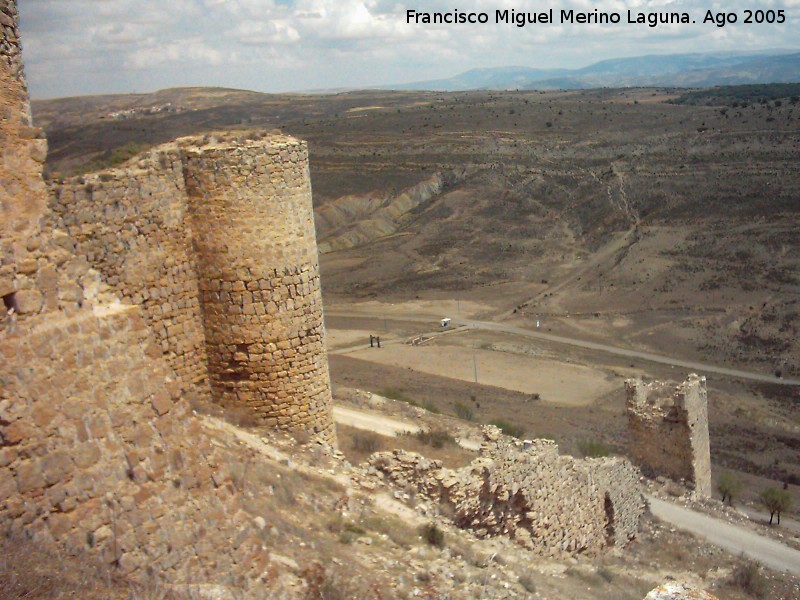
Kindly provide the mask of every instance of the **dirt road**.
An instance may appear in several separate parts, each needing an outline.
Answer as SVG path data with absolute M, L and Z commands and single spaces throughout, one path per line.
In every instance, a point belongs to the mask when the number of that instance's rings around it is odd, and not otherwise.
M 512 334 L 533 339 L 538 339 L 597 351 L 632 358 L 683 368 L 703 374 L 718 374 L 741 379 L 784 385 L 800 385 L 800 380 L 787 378 L 778 378 L 773 376 L 679 359 L 650 353 L 550 334 L 501 323 L 475 320 L 453 320 L 452 325 Z M 398 320 L 423 322 L 429 324 L 436 320 L 430 316 L 402 314 L 404 315 L 380 316 L 381 319 L 391 321 Z M 326 311 L 330 316 L 360 318 L 378 318 L 374 314 L 351 311 Z
M 370 431 L 391 437 L 406 432 L 415 433 L 422 429 L 417 425 L 376 414 L 335 406 L 333 410 L 335 422 L 360 429 Z M 481 447 L 481 442 L 477 440 L 461 438 L 456 438 L 456 442 L 463 448 L 477 452 Z
M 778 542 L 759 535 L 747 529 L 730 524 L 653 497 L 648 497 L 653 515 L 693 534 L 704 538 L 710 542 L 734 554 L 743 554 L 772 569 L 789 572 L 800 577 L 800 552 Z
M 347 425 L 361 429 L 369 430 L 387 436 L 394 436 L 400 433 L 406 432 L 415 433 L 419 431 L 420 427 L 413 424 L 397 420 L 381 415 L 335 406 L 333 410 L 335 422 Z

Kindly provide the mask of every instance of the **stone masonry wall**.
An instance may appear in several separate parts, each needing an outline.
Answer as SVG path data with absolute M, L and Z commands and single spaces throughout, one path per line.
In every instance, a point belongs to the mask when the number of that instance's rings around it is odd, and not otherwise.
M 52 187 L 51 207 L 59 219 L 59 224 L 75 242 L 75 253 L 86 257 L 118 297 L 129 303 L 141 306 L 165 358 L 187 388 L 193 388 L 202 395 L 209 396 L 205 342 L 195 264 L 186 212 L 187 206 L 181 158 L 176 148 L 166 145 L 138 158 L 136 163 L 124 168 L 76 178 Z
M 231 487 L 226 465 L 242 456 L 225 458 L 224 444 L 212 439 L 180 398 L 180 385 L 156 346 L 139 307 L 111 303 L 57 319 L 45 314 L 31 319 L 24 334 L 0 337 L 0 355 L 5 356 L 0 372 L 5 382 L 0 393 L 0 526 L 3 530 L 28 535 L 41 544 L 54 544 L 62 552 L 117 566 L 116 571 L 137 580 L 151 581 L 154 573 L 170 583 L 224 581 L 245 590 L 257 584 L 270 560 L 250 516 L 241 510 L 241 496 Z
M 643 383 L 639 380 L 626 380 L 628 426 L 630 438 L 630 454 L 634 462 L 641 466 L 646 474 L 667 476 L 676 481 L 684 481 L 694 486 L 696 494 L 703 496 L 711 496 L 711 470 L 708 426 L 707 395 L 705 378 L 692 373 L 686 381 L 678 385 L 666 382 Z
M 501 435 L 496 428 L 487 427 L 480 457 L 466 467 L 455 471 L 442 468 L 440 462 L 402 451 L 374 454 L 369 462 L 400 489 L 415 488 L 423 495 L 439 503 L 459 527 L 473 530 L 479 536 L 509 535 L 521 545 L 543 556 L 561 558 L 580 553 L 597 553 L 607 546 L 626 543 L 635 536 L 644 507 L 636 470 L 624 459 L 599 459 L 583 461 L 559 455 L 556 444 L 545 440 L 520 442 Z
M 210 380 L 215 398 L 222 404 L 248 406 L 268 424 L 285 429 L 311 431 L 331 443 L 334 439 L 330 384 L 325 348 L 321 293 L 306 144 L 287 137 L 271 137 L 265 140 L 251 140 L 234 144 L 223 142 L 184 149 L 187 189 L 195 238 L 201 299 L 204 316 Z
M 0 242 L 3 254 L 0 278 L 5 313 L 0 324 L 0 528 L 84 559 L 114 565 L 118 572 L 150 584 L 155 577 L 172 582 L 222 582 L 247 592 L 244 597 L 267 598 L 264 583 L 282 569 L 266 549 L 232 479 L 232 469 L 248 458 L 235 434 L 216 429 L 192 413 L 184 399 L 185 377 L 192 376 L 169 351 L 203 328 L 196 291 L 191 288 L 190 230 L 184 216 L 186 196 L 180 190 L 182 168 L 167 148 L 124 170 L 70 183 L 53 201 L 63 219 L 49 209 L 42 174 L 44 143 L 29 125 L 28 101 L 19 56 L 15 1 L 0 0 L 0 141 L 3 155 L 0 165 Z M 194 311 L 184 322 L 176 317 Z
M 40 221 L 45 210 L 47 195 L 41 172 L 47 149 L 46 142 L 41 130 L 32 127 L 30 107 L 21 56 L 21 48 L 17 23 L 16 1 L 0 0 L 0 107 L 0 294 L 3 298 L 4 305 L 0 328 L 7 327 L 6 311 L 13 306 L 16 316 L 37 312 L 42 308 L 35 278 L 36 260 L 32 255 L 40 229 Z

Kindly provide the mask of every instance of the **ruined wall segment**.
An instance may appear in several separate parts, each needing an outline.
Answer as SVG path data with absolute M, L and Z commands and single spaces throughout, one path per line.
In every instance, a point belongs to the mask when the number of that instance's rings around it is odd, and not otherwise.
M 9 0 L 0 0 L 0 105 L 0 294 L 4 299 L 3 317 L 13 300 L 16 313 L 31 314 L 42 310 L 42 294 L 36 281 L 37 260 L 33 254 L 38 248 L 36 238 L 40 230 L 40 221 L 45 211 L 47 194 L 41 175 L 47 149 L 43 133 L 32 126 L 30 106 L 21 56 L 21 46 L 18 28 L 16 2 Z
M 630 439 L 630 454 L 634 462 L 640 466 L 646 474 L 667 476 L 676 481 L 684 481 L 694 486 L 695 492 L 701 496 L 710 496 L 712 492 L 706 381 L 704 377 L 692 374 L 685 381 L 677 386 L 673 383 L 655 381 L 647 384 L 639 380 L 626 380 L 628 426 Z
M 204 318 L 210 380 L 215 400 L 224 405 L 249 407 L 266 424 L 289 430 L 310 432 L 329 442 L 334 440 L 331 393 L 325 346 L 321 293 L 306 143 L 287 137 L 274 136 L 266 139 L 211 142 L 203 146 L 183 147 L 186 181 L 198 266 L 200 295 Z
M 52 210 L 59 218 L 59 224 L 75 243 L 75 253 L 84 256 L 101 273 L 104 281 L 119 298 L 128 303 L 141 306 L 161 352 L 187 390 L 191 388 L 202 396 L 209 397 L 204 332 L 200 308 L 196 269 L 186 212 L 187 206 L 182 161 L 176 146 L 165 145 L 139 157 L 127 167 L 74 178 L 53 187 L 51 197 Z
M 472 530 L 478 537 L 508 535 L 521 545 L 544 557 L 563 558 L 582 553 L 597 554 L 607 547 L 625 544 L 636 535 L 640 518 L 644 511 L 644 501 L 639 488 L 638 473 L 628 461 L 619 458 L 579 460 L 559 455 L 557 445 L 547 440 L 523 442 L 503 436 L 495 427 L 486 427 L 480 457 L 464 468 L 457 470 L 443 469 L 441 462 L 403 451 L 376 453 L 370 459 L 370 464 L 401 490 L 416 487 L 421 497 L 437 502 L 459 527 Z

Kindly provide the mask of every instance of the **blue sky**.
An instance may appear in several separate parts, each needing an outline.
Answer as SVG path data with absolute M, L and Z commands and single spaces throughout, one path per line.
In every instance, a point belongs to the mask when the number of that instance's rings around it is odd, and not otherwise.
M 554 0 L 550 3 L 501 0 L 434 1 L 413 3 L 378 0 L 18 0 L 28 80 L 33 98 L 102 93 L 145 92 L 173 86 L 208 85 L 234 87 L 268 92 L 379 85 L 448 77 L 475 67 L 518 65 L 543 68 L 581 67 L 606 58 L 683 52 L 736 51 L 800 48 L 800 0 L 597 0 Z M 614 11 L 624 15 L 620 25 L 584 25 L 540 24 L 523 27 L 493 24 L 496 10 L 542 11 L 551 8 L 557 13 L 562 9 Z M 737 24 L 720 28 L 701 22 L 707 10 L 736 12 L 742 21 L 745 9 L 786 10 L 786 23 L 773 25 Z M 491 18 L 488 25 L 416 25 L 406 23 L 406 10 L 486 12 Z M 651 27 L 625 24 L 626 11 L 688 11 L 696 24 Z

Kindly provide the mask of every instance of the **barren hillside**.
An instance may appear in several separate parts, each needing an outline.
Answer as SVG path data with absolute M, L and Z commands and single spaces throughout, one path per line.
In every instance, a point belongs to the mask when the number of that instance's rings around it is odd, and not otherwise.
M 796 163 L 800 149 L 800 107 L 797 97 L 738 96 L 730 91 L 682 100 L 680 90 L 648 89 L 502 93 L 361 92 L 324 96 L 277 96 L 230 90 L 169 90 L 151 95 L 56 100 L 34 103 L 36 118 L 46 127 L 51 150 L 47 163 L 52 174 L 123 160 L 137 150 L 178 135 L 216 128 L 277 128 L 309 141 L 325 293 L 328 298 L 407 298 L 434 293 L 479 297 L 524 323 L 544 317 L 567 330 L 623 340 L 632 346 L 659 350 L 669 346 L 682 355 L 785 374 L 800 373 L 797 322 L 800 281 L 800 184 Z M 124 109 L 160 106 L 168 102 L 178 111 L 110 118 L 111 113 Z

